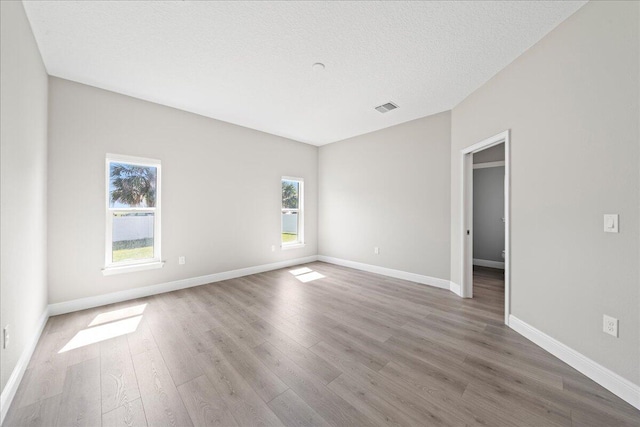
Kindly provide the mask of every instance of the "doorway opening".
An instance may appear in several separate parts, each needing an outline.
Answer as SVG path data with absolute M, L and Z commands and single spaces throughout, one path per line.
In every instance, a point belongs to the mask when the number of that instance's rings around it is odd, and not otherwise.
M 510 172 L 509 143 L 509 131 L 501 133 L 462 150 L 462 181 L 463 185 L 462 224 L 462 278 L 461 295 L 466 298 L 477 298 L 495 303 L 496 299 L 504 300 L 504 322 L 508 325 L 510 310 L 510 288 L 509 201 Z

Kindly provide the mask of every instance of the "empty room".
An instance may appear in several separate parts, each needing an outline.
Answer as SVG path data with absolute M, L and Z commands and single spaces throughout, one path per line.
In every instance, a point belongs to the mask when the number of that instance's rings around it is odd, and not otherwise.
M 640 426 L 640 1 L 77 1 L 1 0 L 0 5 L 0 388 L 1 427 L 29 426 L 594 426 Z

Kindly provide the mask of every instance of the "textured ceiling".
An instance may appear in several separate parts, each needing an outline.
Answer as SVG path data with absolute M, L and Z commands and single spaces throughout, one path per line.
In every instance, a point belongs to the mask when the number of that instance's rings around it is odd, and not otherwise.
M 321 145 L 451 109 L 585 3 L 556 1 L 434 2 L 215 2 L 193 1 L 25 1 L 25 8 L 49 74 L 301 141 Z M 390 100 L 401 107 L 383 115 L 373 108 Z M 312 63 L 325 63 L 325 71 L 312 71 Z

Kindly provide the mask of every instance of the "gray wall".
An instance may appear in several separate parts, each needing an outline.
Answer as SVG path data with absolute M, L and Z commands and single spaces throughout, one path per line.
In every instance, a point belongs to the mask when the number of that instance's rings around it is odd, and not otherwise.
M 449 279 L 449 199 L 450 113 L 446 112 L 321 147 L 319 153 L 320 175 L 320 239 L 319 254 L 445 279 Z M 373 246 L 380 247 L 380 255 L 374 255 Z
M 54 303 L 187 278 L 317 254 L 317 147 L 301 143 L 91 87 L 52 77 L 50 81 L 49 173 L 49 281 L 50 303 Z M 160 159 L 162 164 L 162 256 L 167 262 L 163 269 L 103 277 L 105 230 L 105 153 L 121 154 Z M 281 176 L 303 177 L 305 182 L 305 248 L 281 251 Z M 184 254 L 186 265 L 178 265 L 177 260 Z M 278 249 L 271 253 L 272 244 Z
M 0 381 L 3 390 L 20 356 L 36 333 L 39 319 L 47 306 L 46 261 L 47 117 L 47 75 L 28 22 L 21 2 L 0 1 L 0 53 L 0 156 L 1 160 L 0 195 L 0 232 L 2 237 L 0 252 L 0 320 L 2 327 L 10 325 L 10 347 L 1 350 L 0 357 L 1 370 Z
M 630 380 L 640 385 L 640 209 L 639 7 L 638 2 L 590 2 L 453 110 L 319 148 L 55 78 L 50 79 L 48 254 L 49 301 L 53 303 L 318 253 L 460 282 L 460 150 L 506 129 L 512 129 L 512 314 Z M 1 98 L 2 183 L 1 192 L 1 322 L 12 324 L 12 346 L 2 352 L 2 388 L 34 329 L 47 301 L 46 271 L 47 78 L 20 3 L 2 1 Z M 157 158 L 163 160 L 163 269 L 106 277 L 100 273 L 104 260 L 104 157 L 107 152 Z M 280 177 L 285 175 L 305 178 L 306 248 L 271 252 L 280 242 Z M 619 340 L 601 332 L 603 312 L 621 319 Z M 620 213 L 620 234 L 602 233 L 603 213 Z M 179 255 L 187 256 L 187 265 L 176 265 Z M 373 246 L 380 246 L 380 255 L 373 255 Z M 318 196 L 322 205 L 318 222 Z
M 505 241 L 505 225 L 502 219 L 504 215 L 504 189 L 505 167 L 492 167 L 473 170 L 473 258 L 476 259 L 503 262 L 502 253 Z
M 538 329 L 633 382 L 640 385 L 640 207 L 639 8 L 639 2 L 590 2 L 455 108 L 452 115 L 451 182 L 451 207 L 452 281 L 461 283 L 460 150 L 507 129 L 511 129 L 512 195 L 511 219 L 512 271 L 512 314 Z M 602 332 L 602 317 L 604 313 L 620 319 L 620 337 L 616 339 Z M 604 213 L 619 213 L 620 234 L 603 233 Z

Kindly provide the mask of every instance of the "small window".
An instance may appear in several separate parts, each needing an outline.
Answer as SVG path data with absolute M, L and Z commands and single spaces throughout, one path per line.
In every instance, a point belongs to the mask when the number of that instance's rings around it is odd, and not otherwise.
M 282 187 L 281 231 L 281 242 L 283 248 L 296 245 L 300 245 L 304 243 L 303 211 L 304 184 L 302 178 L 295 178 L 283 177 L 281 181 Z
M 124 156 L 108 155 L 106 160 L 107 186 L 106 214 L 107 220 L 106 241 L 105 270 L 114 269 L 122 267 L 131 267 L 160 262 L 160 161 Z

